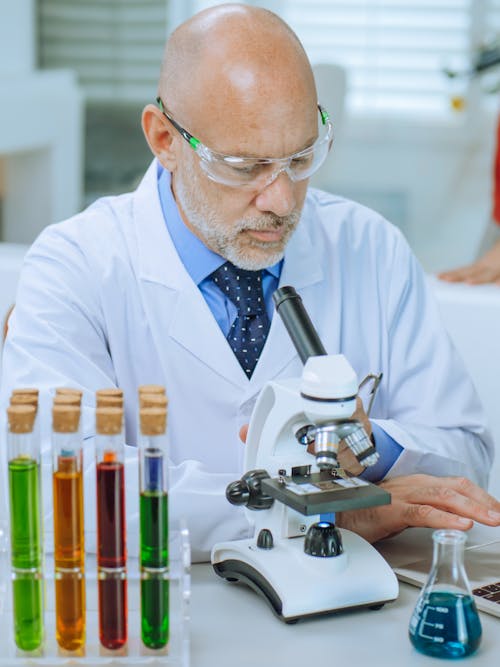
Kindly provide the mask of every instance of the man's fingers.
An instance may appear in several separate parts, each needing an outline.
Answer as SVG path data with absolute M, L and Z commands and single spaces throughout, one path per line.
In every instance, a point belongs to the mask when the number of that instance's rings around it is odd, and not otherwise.
M 451 489 L 486 506 L 487 508 L 500 512 L 500 502 L 466 477 L 436 477 L 421 473 L 403 477 L 396 477 L 388 480 L 382 483 L 382 487 L 386 487 L 389 491 L 393 490 L 407 499 L 413 494 L 427 494 L 429 490 L 445 488 Z M 414 502 L 421 502 L 421 498 L 415 497 Z
M 500 503 L 486 492 L 465 478 L 440 478 L 439 482 L 414 489 L 406 499 L 418 506 L 429 506 L 441 510 L 488 525 L 500 525 Z
M 444 477 L 439 479 L 440 484 L 453 489 L 462 495 L 476 501 L 489 509 L 500 513 L 500 503 L 496 498 L 480 487 L 472 482 L 471 480 L 465 477 Z M 434 478 L 430 477 L 428 478 L 431 480 Z
M 491 514 L 491 510 L 483 504 L 463 495 L 451 488 L 447 487 L 433 487 L 419 490 L 418 496 L 420 500 L 433 508 L 441 510 L 466 518 L 490 525 L 497 525 L 500 521 L 500 514 L 495 513 Z
M 470 479 L 463 477 L 449 477 L 444 479 L 450 481 L 459 492 L 483 504 L 490 509 L 495 511 L 500 512 L 500 503 L 496 498 L 480 487 L 472 482 Z
M 372 433 L 372 428 L 371 423 L 365 411 L 361 398 L 358 396 L 356 399 L 356 409 L 352 416 L 352 418 L 360 421 L 365 429 L 365 430 L 370 437 Z
M 430 505 L 408 504 L 403 513 L 407 524 L 414 527 L 443 528 L 463 530 L 467 530 L 471 528 L 474 522 L 471 519 L 438 509 Z

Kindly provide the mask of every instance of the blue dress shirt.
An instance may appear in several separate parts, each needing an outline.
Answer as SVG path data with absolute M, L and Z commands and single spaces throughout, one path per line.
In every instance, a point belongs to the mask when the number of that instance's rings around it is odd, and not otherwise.
M 179 256 L 188 273 L 200 290 L 223 333 L 226 337 L 238 313 L 236 307 L 213 282 L 210 277 L 211 273 L 224 263 L 225 259 L 205 246 L 203 242 L 186 226 L 182 219 L 170 187 L 170 173 L 159 166 L 158 177 L 158 187 L 161 206 L 168 231 Z M 380 456 L 378 462 L 364 471 L 360 476 L 369 481 L 376 482 L 382 479 L 397 459 L 403 448 L 380 427 L 372 422 L 373 433 Z M 263 271 L 262 282 L 266 308 L 271 322 L 274 310 L 272 294 L 278 288 L 283 260 Z

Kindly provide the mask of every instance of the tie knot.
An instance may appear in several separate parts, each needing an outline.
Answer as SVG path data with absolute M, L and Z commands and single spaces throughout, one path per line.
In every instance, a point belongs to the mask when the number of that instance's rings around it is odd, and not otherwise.
M 221 290 L 235 305 L 240 316 L 250 316 L 260 314 L 264 312 L 264 299 L 262 287 L 262 271 L 251 271 L 239 268 L 229 262 L 228 261 L 211 274 L 213 281 Z

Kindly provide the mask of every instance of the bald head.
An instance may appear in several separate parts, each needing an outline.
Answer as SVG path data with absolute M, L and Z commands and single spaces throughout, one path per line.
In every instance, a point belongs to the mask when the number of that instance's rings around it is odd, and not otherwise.
M 305 52 L 294 32 L 278 16 L 267 10 L 240 4 L 226 4 L 210 8 L 197 14 L 175 30 L 166 44 L 159 85 L 160 95 L 173 115 L 183 119 L 187 127 L 199 133 L 202 126 L 205 131 L 204 142 L 215 141 L 216 119 L 224 118 L 226 122 L 245 120 L 247 126 L 257 125 L 271 115 L 278 114 L 284 121 L 292 120 L 298 104 L 304 108 L 314 123 L 316 111 L 316 92 L 313 74 Z M 212 124 L 202 123 L 208 117 L 213 120 Z

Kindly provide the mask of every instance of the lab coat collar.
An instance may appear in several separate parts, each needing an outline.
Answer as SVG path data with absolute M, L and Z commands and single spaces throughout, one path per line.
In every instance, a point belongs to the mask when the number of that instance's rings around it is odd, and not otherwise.
M 133 198 L 133 220 L 138 249 L 138 275 L 143 288 L 146 312 L 158 350 L 165 350 L 165 335 L 169 336 L 217 373 L 244 391 L 243 400 L 247 400 L 259 391 L 266 381 L 277 376 L 297 355 L 279 316 L 274 316 L 263 352 L 251 379 L 244 373 L 198 288 L 188 274 L 175 249 L 164 222 L 157 186 L 158 165 L 155 160 L 146 173 Z M 305 224 L 302 220 L 286 249 L 280 285 L 293 285 L 299 293 L 323 281 L 323 272 L 319 262 L 311 263 L 311 258 L 321 253 L 316 249 Z

